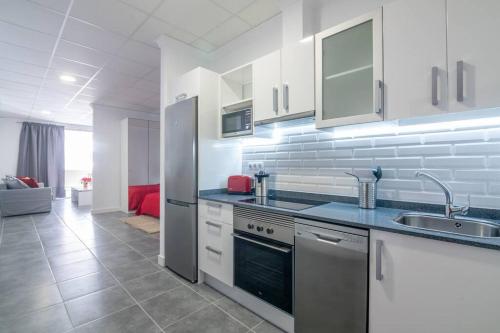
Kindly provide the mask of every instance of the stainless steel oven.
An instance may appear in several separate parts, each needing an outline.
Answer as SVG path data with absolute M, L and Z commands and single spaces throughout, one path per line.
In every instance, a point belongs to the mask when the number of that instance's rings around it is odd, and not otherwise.
M 253 123 L 252 109 L 250 106 L 249 108 L 245 108 L 234 111 L 228 112 L 222 114 L 222 137 L 233 137 L 253 134 Z
M 294 222 L 293 217 L 259 210 L 240 207 L 235 207 L 234 212 L 234 282 L 237 287 L 293 315 L 293 278 Z

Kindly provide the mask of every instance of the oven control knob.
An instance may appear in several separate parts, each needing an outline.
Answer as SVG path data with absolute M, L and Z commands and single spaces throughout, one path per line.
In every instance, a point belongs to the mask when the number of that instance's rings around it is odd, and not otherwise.
M 255 226 L 252 224 L 248 224 L 247 227 L 249 229 L 254 229 Z
M 258 226 L 257 229 L 258 232 L 260 232 L 264 230 L 265 229 L 261 226 Z
M 275 231 L 271 228 L 267 228 L 266 230 L 267 234 L 273 234 L 274 232 Z

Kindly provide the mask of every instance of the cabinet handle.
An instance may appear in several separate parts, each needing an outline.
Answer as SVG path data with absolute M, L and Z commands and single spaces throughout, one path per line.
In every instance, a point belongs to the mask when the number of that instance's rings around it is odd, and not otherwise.
M 383 279 L 382 268 L 382 253 L 383 241 L 381 240 L 376 240 L 376 280 L 380 281 Z
M 215 227 L 218 228 L 222 228 L 222 226 L 223 225 L 219 224 L 213 222 L 207 221 L 205 223 L 209 226 Z
M 284 83 L 283 86 L 283 106 L 284 110 L 288 113 L 289 111 L 289 85 L 286 83 Z
M 277 115 L 278 113 L 278 88 L 274 87 L 273 88 L 273 110 Z
M 464 100 L 464 62 L 462 61 L 458 61 L 457 64 L 457 101 L 459 102 L 463 102 Z
M 434 66 L 433 68 L 432 66 L 432 105 L 436 106 L 437 105 L 439 104 L 438 97 L 438 67 Z
M 383 112 L 384 96 L 384 86 L 383 81 L 379 80 L 377 80 L 375 81 L 377 92 L 377 102 L 376 113 L 381 113 Z
M 209 206 L 215 208 L 222 208 L 222 204 L 219 203 L 207 202 L 207 206 Z
M 215 249 L 209 246 L 206 246 L 205 249 L 210 252 L 211 252 L 220 256 L 221 254 L 222 256 L 222 251 L 218 250 Z
M 187 98 L 187 94 L 186 93 L 182 93 L 180 94 L 175 97 L 175 101 L 178 102 Z

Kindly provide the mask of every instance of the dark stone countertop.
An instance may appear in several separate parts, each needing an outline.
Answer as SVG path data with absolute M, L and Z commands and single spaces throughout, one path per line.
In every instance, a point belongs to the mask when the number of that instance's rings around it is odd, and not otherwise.
M 300 218 L 309 219 L 321 222 L 329 223 L 365 229 L 372 229 L 398 233 L 408 235 L 427 238 L 485 248 L 500 250 L 500 238 L 483 238 L 459 235 L 455 234 L 436 231 L 419 229 L 409 227 L 395 223 L 393 219 L 403 212 L 409 212 L 409 210 L 391 208 L 379 207 L 373 210 L 365 209 L 360 209 L 356 204 L 346 203 L 332 202 L 299 211 L 271 207 L 239 202 L 239 200 L 252 198 L 252 195 L 235 195 L 224 193 L 203 193 L 198 197 L 201 199 L 231 204 L 242 207 L 250 207 L 256 209 L 289 215 Z M 493 222 L 500 223 L 500 221 L 491 221 Z

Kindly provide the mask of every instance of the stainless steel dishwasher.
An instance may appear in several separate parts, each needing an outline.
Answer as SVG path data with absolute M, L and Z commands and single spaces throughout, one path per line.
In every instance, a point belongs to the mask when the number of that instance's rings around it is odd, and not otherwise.
M 295 333 L 335 333 L 367 333 L 368 296 L 368 231 L 302 219 L 295 219 Z

